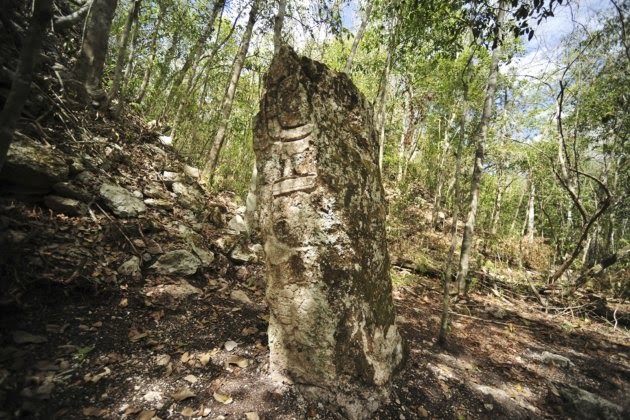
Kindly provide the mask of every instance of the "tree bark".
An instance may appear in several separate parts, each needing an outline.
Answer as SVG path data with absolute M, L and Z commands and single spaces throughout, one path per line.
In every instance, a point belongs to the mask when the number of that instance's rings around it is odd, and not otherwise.
M 165 8 L 158 6 L 160 8 L 156 22 L 151 36 L 150 53 L 150 57 L 146 65 L 142 83 L 139 92 L 138 96 L 136 100 L 138 103 L 142 103 L 147 91 L 157 52 L 157 44 L 159 32 L 160 27 L 164 17 L 165 12 Z
M 31 83 L 34 76 L 37 60 L 53 14 L 52 7 L 52 0 L 35 0 L 31 22 L 26 38 L 22 45 L 18 64 L 8 97 L 0 114 L 0 172 L 5 162 L 9 147 L 13 139 L 14 132 L 30 90 Z
M 285 0 L 277 0 L 278 8 L 277 14 L 274 21 L 274 54 L 278 53 L 282 44 L 282 31 L 284 23 L 287 1 Z
M 441 346 L 445 345 L 448 331 L 450 295 L 450 285 L 452 273 L 454 256 L 457 243 L 457 226 L 460 210 L 460 205 L 461 185 L 460 181 L 461 175 L 461 166 L 462 146 L 466 136 L 465 132 L 467 123 L 468 105 L 468 81 L 464 80 L 463 84 L 462 109 L 462 113 L 460 121 L 460 138 L 457 143 L 455 155 L 454 191 L 452 215 L 450 230 L 451 241 L 447 258 L 445 272 L 442 282 L 443 291 L 442 302 L 442 310 L 440 324 L 440 328 L 437 341 Z M 467 78 L 466 73 L 463 78 Z M 471 55 L 470 60 L 473 60 Z
M 219 155 L 224 143 L 231 113 L 236 90 L 249 47 L 254 26 L 257 20 L 261 0 L 254 0 L 249 14 L 248 21 L 242 40 L 240 48 L 234 61 L 232 67 L 231 77 L 224 95 L 221 110 L 221 119 L 208 158 L 208 162 L 204 171 L 209 181 L 209 185 L 212 185 L 215 172 L 217 167 Z
M 344 73 L 350 74 L 352 67 L 353 62 L 360 43 L 363 37 L 369 21 L 374 3 L 374 0 L 368 0 L 364 15 L 360 26 L 354 39 L 350 52 L 343 70 Z
M 379 154 L 378 159 L 379 169 L 382 175 L 383 167 L 383 163 L 385 140 L 385 105 L 387 97 L 387 86 L 391 67 L 392 55 L 392 49 L 389 47 L 387 54 L 386 62 L 382 74 L 377 97 L 378 109 L 376 123 L 376 128 L 379 135 Z
M 59 31 L 70 27 L 77 23 L 86 16 L 90 9 L 92 5 L 93 1 L 89 0 L 82 6 L 74 12 L 68 15 L 56 17 L 53 24 L 55 31 Z
M 530 243 L 534 241 L 535 229 L 535 186 L 530 174 L 529 187 L 530 185 L 529 191 L 530 190 L 528 203 L 527 222 L 527 239 Z
M 473 243 L 475 225 L 479 202 L 479 195 L 483 170 L 484 153 L 485 145 L 487 139 L 490 122 L 493 111 L 493 107 L 496 90 L 501 49 L 501 45 L 498 41 L 492 54 L 489 77 L 486 86 L 484 104 L 479 128 L 476 134 L 476 144 L 475 157 L 471 185 L 471 198 L 468 216 L 463 235 L 460 254 L 459 270 L 457 278 L 458 288 L 458 293 L 462 293 L 466 295 L 470 286 L 470 280 L 468 279 L 469 261 Z M 497 25 L 499 29 L 499 38 L 505 15 L 505 1 L 500 1 L 498 7 Z
M 170 89 L 167 99 L 165 109 L 170 104 L 172 104 L 177 88 L 181 85 L 188 72 L 193 65 L 193 64 L 197 63 L 203 51 L 203 49 L 214 29 L 214 23 L 219 13 L 223 8 L 225 4 L 225 0 L 216 0 L 206 27 L 197 41 L 188 54 L 181 69 L 177 72 Z
M 137 21 L 141 0 L 134 0 L 131 6 L 126 19 L 124 30 L 122 35 L 117 58 L 112 87 L 108 96 L 108 106 L 113 100 L 117 99 L 120 103 L 116 107 L 115 113 L 117 116 L 122 108 L 121 103 L 124 99 L 121 95 L 121 85 L 123 74 L 123 70 L 127 56 L 127 52 L 131 31 L 134 21 Z
M 112 22 L 117 5 L 117 0 L 94 0 L 89 14 L 84 38 L 78 59 L 75 65 L 75 71 L 78 79 L 86 88 L 89 95 L 93 95 L 101 99 L 97 93 L 100 85 L 108 49 L 109 36 Z

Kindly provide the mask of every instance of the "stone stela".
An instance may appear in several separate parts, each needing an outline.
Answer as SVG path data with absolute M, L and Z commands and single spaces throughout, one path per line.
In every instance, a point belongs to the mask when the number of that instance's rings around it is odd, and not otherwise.
M 403 341 L 396 327 L 385 233 L 386 205 L 377 162 L 378 146 L 372 120 L 372 112 L 366 100 L 345 74 L 333 72 L 320 63 L 299 56 L 284 46 L 274 58 L 265 81 L 265 91 L 255 123 L 254 138 L 258 174 L 256 187 L 261 237 L 265 246 L 267 297 L 270 309 L 269 342 L 271 375 L 275 380 L 296 385 L 305 396 L 336 406 L 349 418 L 367 418 L 388 397 L 391 378 L 404 361 Z

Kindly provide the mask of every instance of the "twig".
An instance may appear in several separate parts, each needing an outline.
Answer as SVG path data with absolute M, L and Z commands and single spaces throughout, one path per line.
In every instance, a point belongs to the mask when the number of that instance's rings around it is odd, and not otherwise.
M 130 239 L 125 233 L 120 226 L 119 222 L 111 217 L 105 211 L 98 203 L 94 203 L 109 220 L 115 224 L 117 228 L 120 232 L 125 238 L 130 245 L 134 253 L 139 256 L 141 255 L 134 245 L 132 241 Z

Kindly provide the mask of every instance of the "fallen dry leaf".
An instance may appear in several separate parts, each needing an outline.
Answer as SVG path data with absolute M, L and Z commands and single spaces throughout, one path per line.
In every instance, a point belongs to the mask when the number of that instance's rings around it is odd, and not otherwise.
M 120 302 L 119 301 L 119 306 L 123 308 L 128 306 L 128 298 L 122 298 Z
M 258 420 L 260 419 L 259 415 L 255 412 L 246 412 L 245 415 L 247 420 Z
M 198 380 L 198 378 L 196 376 L 192 375 L 188 375 L 182 379 L 192 384 L 196 383 Z
M 12 335 L 14 342 L 19 345 L 22 344 L 39 344 L 44 343 L 48 341 L 45 337 L 37 335 L 22 331 L 13 331 Z
M 246 327 L 241 331 L 241 335 L 246 336 L 248 336 L 254 334 L 258 332 L 258 329 L 255 327 Z
M 229 404 L 233 402 L 233 399 L 229 396 L 214 392 L 213 394 L 213 398 L 217 401 L 223 404 Z
M 136 414 L 142 411 L 143 410 L 139 407 L 131 406 L 133 407 L 129 407 L 124 411 L 124 415 Z
M 129 331 L 129 332 L 128 336 L 131 342 L 136 342 L 143 338 L 148 336 L 148 332 L 141 332 L 133 328 Z
M 186 363 L 190 360 L 190 356 L 189 352 L 184 352 L 180 358 L 180 360 L 182 363 Z
M 156 357 L 156 364 L 159 366 L 167 366 L 171 359 L 171 356 L 167 354 L 161 354 Z
M 234 342 L 236 341 L 228 340 L 230 341 L 225 342 L 224 347 L 229 352 L 233 350 L 237 347 L 238 347 L 238 343 Z
M 190 389 L 186 388 L 183 388 L 178 390 L 174 393 L 170 395 L 175 401 L 180 401 L 197 396 Z
M 226 361 L 226 365 L 235 365 L 241 368 L 245 368 L 250 365 L 248 364 L 251 362 L 247 359 L 237 355 L 233 355 L 229 357 L 228 357 Z
M 197 411 L 189 407 L 187 407 L 182 410 L 181 414 L 186 417 L 191 417 L 197 414 Z
M 150 420 L 155 416 L 156 412 L 155 410 L 144 410 L 135 418 L 138 420 Z
M 173 363 L 171 362 L 170 361 L 166 367 L 165 374 L 167 377 L 171 375 L 173 371 Z
M 82 409 L 82 413 L 84 416 L 91 417 L 103 417 L 107 415 L 107 410 L 101 408 L 93 407 L 87 407 Z
M 111 370 L 107 367 L 105 367 L 103 372 L 93 375 L 89 373 L 84 376 L 84 381 L 88 382 L 92 382 L 95 383 L 99 381 L 103 378 L 111 373 Z

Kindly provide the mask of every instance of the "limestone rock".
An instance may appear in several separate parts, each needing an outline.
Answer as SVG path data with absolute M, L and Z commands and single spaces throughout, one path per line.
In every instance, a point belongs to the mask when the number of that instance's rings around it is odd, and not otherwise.
M 623 410 L 620 406 L 609 401 L 599 396 L 577 387 L 571 385 L 557 383 L 551 385 L 553 391 L 561 396 L 567 403 L 568 412 L 581 419 L 594 419 L 619 420 L 623 418 L 622 414 Z
M 137 256 L 133 256 L 128 260 L 126 261 L 118 267 L 117 272 L 122 275 L 130 276 L 135 278 L 140 277 L 141 264 L 140 260 Z
M 267 299 L 270 308 L 269 339 L 271 373 L 297 385 L 305 395 L 340 407 L 349 418 L 368 418 L 387 397 L 392 376 L 404 360 L 403 342 L 396 325 L 385 233 L 386 203 L 378 166 L 378 143 L 368 102 L 346 75 L 330 71 L 323 64 L 299 57 L 286 47 L 274 57 L 265 82 L 265 91 L 255 123 L 254 144 L 258 169 L 257 191 L 260 228 L 266 257 Z
M 66 197 L 86 203 L 89 203 L 93 198 L 92 194 L 80 187 L 70 182 L 60 182 L 53 185 L 53 190 L 59 195 Z
M 49 195 L 44 198 L 44 204 L 50 209 L 57 213 L 62 213 L 68 216 L 81 216 L 87 214 L 87 206 L 81 202 L 77 200 L 71 198 L 63 197 L 55 195 Z
M 215 258 L 214 254 L 211 252 L 205 250 L 197 246 L 193 243 L 191 246 L 195 255 L 198 257 L 201 262 L 203 267 L 207 268 L 210 267 Z
M 146 286 L 143 290 L 144 294 L 147 298 L 147 303 L 152 304 L 164 305 L 174 309 L 182 301 L 194 295 L 201 295 L 203 292 L 198 288 L 193 286 L 185 280 L 181 280 L 174 284 L 170 284 L 153 286 Z
M 235 231 L 239 233 L 246 233 L 248 229 L 243 218 L 239 215 L 235 215 L 228 223 L 228 228 Z
M 180 182 L 174 182 L 172 185 L 172 190 L 177 196 L 178 201 L 183 205 L 189 208 L 195 209 L 200 207 L 204 201 L 204 197 L 202 193 L 192 185 L 190 185 Z
M 164 199 L 148 198 L 144 200 L 143 199 L 144 205 L 145 204 L 150 207 L 155 207 L 167 210 L 169 210 L 173 209 L 173 204 L 171 201 Z
M 182 168 L 184 173 L 185 174 L 190 177 L 194 179 L 199 179 L 200 177 L 200 171 L 198 168 L 185 164 L 184 164 Z
M 146 197 L 151 198 L 158 199 L 162 199 L 166 198 L 166 194 L 163 189 L 159 184 L 155 183 L 151 183 L 151 184 L 146 185 L 143 190 L 143 193 Z
M 67 179 L 69 172 L 69 168 L 66 162 L 66 157 L 60 151 L 46 147 L 32 140 L 25 137 L 21 137 L 10 145 L 5 163 L 0 174 L 0 180 L 6 181 L 11 184 L 29 187 L 48 189 L 54 184 Z
M 108 183 L 107 182 L 102 184 L 99 194 L 106 206 L 116 215 L 122 217 L 134 217 L 146 211 L 146 205 L 139 199 L 135 197 L 127 190 L 117 185 Z
M 190 275 L 195 274 L 197 270 L 201 265 L 201 260 L 187 250 L 174 250 L 166 253 L 159 257 L 156 263 L 150 267 L 161 274 L 176 275 Z

